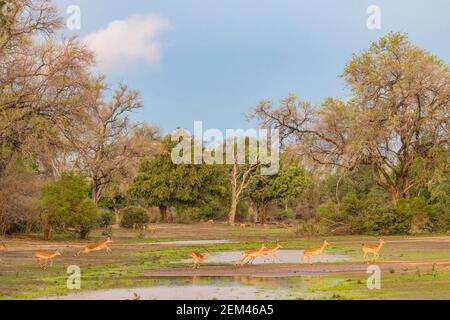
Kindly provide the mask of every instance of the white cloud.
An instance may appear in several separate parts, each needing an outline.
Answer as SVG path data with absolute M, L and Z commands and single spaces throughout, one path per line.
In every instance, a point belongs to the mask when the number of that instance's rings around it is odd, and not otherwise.
M 161 33 L 168 29 L 169 23 L 166 19 L 158 15 L 153 14 L 145 16 L 139 15 L 135 15 L 130 17 L 125 20 L 116 20 L 112 22 L 104 29 L 100 30 L 85 37 L 85 40 L 91 50 L 95 52 L 99 70 L 104 72 L 121 69 L 140 63 L 153 64 L 159 61 L 162 57 L 162 51 L 159 41 L 159 37 Z

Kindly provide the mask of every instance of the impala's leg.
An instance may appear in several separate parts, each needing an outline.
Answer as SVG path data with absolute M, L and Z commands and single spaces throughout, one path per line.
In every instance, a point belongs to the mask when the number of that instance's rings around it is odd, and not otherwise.
M 311 257 L 312 259 L 312 256 L 308 256 L 308 263 L 311 264 L 312 264 Z
M 50 262 L 50 267 L 54 266 L 53 265 L 53 259 L 51 259 Z
M 280 259 L 278 255 L 276 253 L 274 254 L 276 258 L 276 260 L 277 258 L 279 262 L 280 261 L 281 263 L 282 259 Z
M 105 246 L 106 252 L 108 253 L 112 253 L 112 250 L 107 246 Z
M 281 261 L 277 256 L 276 253 L 273 253 L 271 254 L 272 258 L 272 262 Z

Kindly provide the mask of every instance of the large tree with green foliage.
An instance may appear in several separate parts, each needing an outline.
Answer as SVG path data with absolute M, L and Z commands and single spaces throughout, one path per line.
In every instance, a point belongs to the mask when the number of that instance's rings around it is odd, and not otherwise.
M 402 198 L 410 198 L 412 189 L 424 183 L 420 176 L 411 176 L 412 167 L 418 159 L 432 165 L 436 150 L 449 150 L 448 125 L 450 118 L 450 70 L 448 64 L 420 48 L 410 43 L 404 34 L 392 33 L 375 42 L 365 51 L 360 54 L 354 55 L 344 70 L 343 77 L 350 90 L 350 99 L 346 102 L 337 99 L 327 98 L 320 107 L 315 107 L 292 96 L 284 99 L 278 108 L 273 108 L 271 101 L 262 101 L 254 113 L 265 127 L 280 128 L 282 137 L 287 139 L 294 138 L 300 142 L 301 150 L 318 164 L 344 168 L 351 171 L 360 164 L 372 167 L 376 183 L 389 193 L 394 204 Z
M 97 216 L 97 208 L 89 197 L 89 187 L 85 182 L 83 178 L 70 173 L 64 173 L 58 180 L 47 185 L 43 190 L 41 198 L 38 205 L 40 212 L 45 239 L 50 239 L 52 231 L 63 231 L 69 229 L 73 229 L 79 234 L 81 238 L 86 238 L 95 224 Z
M 166 213 L 168 208 L 173 207 L 180 208 L 186 206 L 194 207 L 203 205 L 215 197 L 224 195 L 227 189 L 225 184 L 227 172 L 223 166 L 217 165 L 198 165 L 174 164 L 171 157 L 172 150 L 175 145 L 168 136 L 162 143 L 160 152 L 152 158 L 142 161 L 140 168 L 137 175 L 130 186 L 129 191 L 130 196 L 141 200 L 148 206 L 156 206 L 160 208 L 162 221 L 166 220 Z
M 246 197 L 250 200 L 254 211 L 263 224 L 266 222 L 268 205 L 273 202 L 277 202 L 286 204 L 290 201 L 300 196 L 305 189 L 309 185 L 309 180 L 301 166 L 297 163 L 290 162 L 292 163 L 282 163 L 278 174 L 271 176 L 257 175 L 251 180 L 245 192 Z

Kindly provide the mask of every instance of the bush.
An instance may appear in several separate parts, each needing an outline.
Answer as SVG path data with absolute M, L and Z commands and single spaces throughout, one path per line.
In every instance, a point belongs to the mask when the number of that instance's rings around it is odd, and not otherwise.
M 97 219 L 97 225 L 101 228 L 108 228 L 112 226 L 115 222 L 115 215 L 112 211 L 105 209 L 99 209 L 99 213 Z
M 409 212 L 400 210 L 395 207 L 390 207 L 392 208 L 381 210 L 373 215 L 368 217 L 365 224 L 366 229 L 366 233 L 371 233 L 379 235 L 409 234 L 411 227 L 411 216 Z
M 295 230 L 295 234 L 298 236 L 309 236 L 307 237 L 322 235 L 326 231 L 323 224 L 314 219 L 311 219 L 305 222 L 303 221 L 298 224 Z
M 147 211 L 143 208 L 139 206 L 130 206 L 121 210 L 122 218 L 120 223 L 121 227 L 131 229 L 135 227 L 142 229 L 145 225 L 149 223 L 149 217 Z
M 86 238 L 91 230 L 95 225 L 97 214 L 97 209 L 92 201 L 89 197 L 89 186 L 85 183 L 83 178 L 70 173 L 65 173 L 56 181 L 51 183 L 44 188 L 38 206 L 41 213 L 42 224 L 44 231 L 44 238 L 49 239 L 53 231 L 64 231 L 70 229 L 74 229 L 82 239 Z
M 293 209 L 289 208 L 287 210 L 283 210 L 279 212 L 276 216 L 276 220 L 281 221 L 287 220 L 291 220 L 295 219 L 295 213 Z

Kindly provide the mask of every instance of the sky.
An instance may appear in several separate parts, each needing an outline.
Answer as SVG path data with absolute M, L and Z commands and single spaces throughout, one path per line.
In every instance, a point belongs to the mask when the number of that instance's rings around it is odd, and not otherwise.
M 309 0 L 129 0 L 125 1 L 97 0 L 53 0 L 65 19 L 72 19 L 74 11 L 66 11 L 75 5 L 80 9 L 80 30 L 63 30 L 66 35 L 79 35 L 97 55 L 98 67 L 93 71 L 106 74 L 108 83 L 112 85 L 121 81 L 140 91 L 145 106 L 131 117 L 135 120 L 156 123 L 167 133 L 180 127 L 192 130 L 196 120 L 203 121 L 204 128 L 233 129 L 254 127 L 255 123 L 247 122 L 246 115 L 262 99 L 272 99 L 275 104 L 283 97 L 291 93 L 302 99 L 318 104 L 328 96 L 346 98 L 345 84 L 339 76 L 352 55 L 366 49 L 372 41 L 392 31 L 408 33 L 411 41 L 450 63 L 450 0 L 421 1 L 415 0 Z M 366 24 L 370 15 L 367 10 L 372 4 L 380 7 L 381 29 L 369 29 Z

